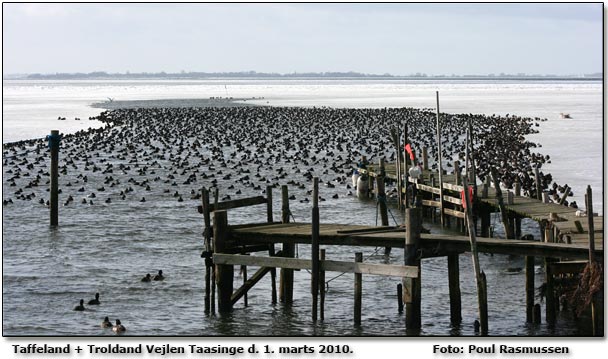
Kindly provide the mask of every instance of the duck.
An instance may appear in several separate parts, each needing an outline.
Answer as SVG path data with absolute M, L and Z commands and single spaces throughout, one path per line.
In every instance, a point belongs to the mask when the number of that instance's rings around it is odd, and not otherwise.
M 165 277 L 163 275 L 162 270 L 159 270 L 158 274 L 154 276 L 153 280 L 156 281 L 161 281 L 165 279 Z
M 75 309 L 72 310 L 77 311 L 84 311 L 85 309 L 84 304 L 84 300 L 82 299 L 80 299 L 80 304 L 73 308 Z
M 112 325 L 112 331 L 116 333 L 122 333 L 126 331 L 126 329 L 123 324 L 122 326 L 120 319 L 116 319 L 116 323 L 113 327 Z
M 151 280 L 151 276 L 149 273 L 141 279 L 141 282 L 150 282 Z
M 110 322 L 109 317 L 106 316 L 102 322 L 101 324 L 101 328 L 109 328 L 113 327 L 113 325 L 111 321 Z
M 99 297 L 100 296 L 99 293 L 96 293 L 95 296 L 95 298 L 90 300 L 88 303 L 90 305 L 98 305 L 100 304 Z

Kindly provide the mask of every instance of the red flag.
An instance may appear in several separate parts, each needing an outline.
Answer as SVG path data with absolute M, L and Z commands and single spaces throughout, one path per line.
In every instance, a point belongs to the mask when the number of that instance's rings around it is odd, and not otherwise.
M 414 161 L 415 158 L 414 155 L 413 151 L 410 144 L 408 142 L 404 147 L 404 148 L 409 155 L 411 160 Z
M 466 201 L 464 189 L 461 192 L 461 198 L 462 206 L 465 210 L 467 208 L 466 203 Z M 468 186 L 468 193 L 470 202 L 473 203 L 473 188 L 472 186 Z

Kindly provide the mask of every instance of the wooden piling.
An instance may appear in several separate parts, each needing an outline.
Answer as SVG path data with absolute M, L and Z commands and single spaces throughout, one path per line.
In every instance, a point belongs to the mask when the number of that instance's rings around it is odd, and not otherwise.
M 273 207 L 272 186 L 270 185 L 266 186 L 267 208 L 267 223 L 273 223 Z M 271 282 L 271 299 L 273 304 L 277 303 L 276 277 L 276 268 L 270 268 Z M 269 244 L 269 256 L 275 256 L 275 247 L 274 243 Z
M 376 185 L 377 191 L 377 197 L 378 207 L 380 212 L 381 224 L 383 226 L 388 226 L 389 224 L 388 213 L 388 209 L 386 199 L 385 187 L 384 180 L 384 176 L 382 175 L 385 171 L 384 168 L 385 166 L 384 159 L 380 159 L 380 174 L 376 177 L 377 187 Z
M 489 330 L 488 325 L 487 293 L 487 285 L 485 273 L 480 268 L 475 231 L 473 227 L 471 205 L 471 199 L 469 195 L 469 191 L 465 190 L 464 193 L 466 207 L 465 212 L 465 219 L 467 223 L 471 247 L 471 251 L 476 279 L 478 294 L 478 303 L 481 331 L 481 335 L 487 335 Z M 463 188 L 468 189 L 468 182 L 465 177 L 463 180 Z
M 533 314 L 533 323 L 536 324 L 540 324 L 541 322 L 541 307 L 538 303 L 534 305 Z
M 60 137 L 58 130 L 51 130 L 51 133 L 48 139 L 50 150 L 51 163 L 50 168 L 50 198 L 49 202 L 50 208 L 50 226 L 58 226 L 58 190 L 58 177 L 59 173 L 58 168 L 59 157 Z
M 436 130 L 437 134 L 436 138 L 437 142 L 437 161 L 439 177 L 439 184 L 440 192 L 439 196 L 440 208 L 440 218 L 442 227 L 446 226 L 445 225 L 444 202 L 443 196 L 444 192 L 443 187 L 443 178 L 442 157 L 441 134 L 440 112 L 439 107 L 439 93 L 440 92 L 436 91 L 436 107 L 437 111 L 436 116 Z
M 551 261 L 548 257 L 545 260 L 545 270 L 546 290 L 545 295 L 546 315 L 545 313 L 547 323 L 550 327 L 554 327 L 556 319 L 556 312 L 555 289 L 553 273 L 549 264 Z
M 423 147 L 422 150 L 422 162 L 423 170 L 428 170 L 428 151 L 426 147 Z
M 211 287 L 214 283 L 211 280 L 212 265 L 211 228 L 211 222 L 209 200 L 209 192 L 204 186 L 202 189 L 202 203 L 204 222 L 204 245 L 205 251 L 203 256 L 205 260 L 205 286 L 204 309 L 205 313 L 210 313 L 211 305 L 211 299 L 210 295 L 211 291 Z
M 538 200 L 542 200 L 542 191 L 540 177 L 538 164 L 534 169 L 535 179 L 536 193 L 536 197 Z
M 403 286 L 400 282 L 398 285 L 397 283 L 397 297 L 398 311 L 400 314 L 403 313 Z
M 293 296 L 294 274 L 293 269 L 286 269 L 282 268 L 280 271 L 280 295 L 279 297 L 281 302 L 289 305 L 293 303 Z M 282 197 L 282 223 L 289 223 L 290 219 L 289 198 L 287 185 L 281 185 Z M 295 256 L 295 244 L 287 243 L 283 243 L 282 247 L 283 257 L 292 258 Z
M 448 262 L 448 280 L 449 286 L 450 308 L 450 317 L 452 325 L 458 325 L 462 322 L 461 307 L 461 296 L 459 274 L 459 254 L 452 254 L 447 256 Z
M 535 271 L 534 264 L 535 260 L 534 256 L 525 256 L 525 282 L 526 304 L 526 320 L 528 323 L 532 323 L 534 319 L 534 311 L 535 277 Z
M 491 173 L 494 183 L 497 203 L 500 210 L 502 222 L 505 233 L 505 237 L 508 239 L 513 239 L 514 237 L 512 229 L 513 227 L 509 225 L 508 214 L 504 204 L 501 188 L 500 190 L 500 182 L 496 173 L 495 168 L 491 167 Z
M 393 140 L 393 143 L 395 147 L 396 155 L 396 170 L 397 178 L 398 200 L 398 208 L 400 211 L 403 207 L 403 185 L 400 173 L 401 173 L 401 165 L 402 167 L 401 158 L 401 154 L 399 142 L 399 136 L 397 131 L 395 128 L 391 128 L 391 136 Z
M 354 276 L 355 280 L 354 287 L 354 325 L 361 325 L 362 298 L 362 273 L 355 273 Z M 361 252 L 357 252 L 355 255 L 355 262 L 360 263 L 364 260 Z
M 234 269 L 232 265 L 216 265 L 216 276 L 218 295 L 217 294 L 218 304 L 218 311 L 221 313 L 226 313 L 232 311 L 232 303 L 231 298 L 233 290 Z M 225 253 L 228 249 L 228 243 L 226 243 L 228 232 L 227 212 L 223 210 L 221 211 L 214 211 L 213 222 L 213 235 L 214 249 L 215 253 Z
M 421 329 L 421 273 L 420 266 L 421 262 L 419 257 L 421 213 L 419 208 L 407 208 L 405 214 L 405 225 L 406 229 L 405 236 L 404 259 L 405 265 L 418 266 L 418 278 L 403 278 L 404 300 L 406 307 L 406 329 L 409 331 L 416 331 Z
M 312 220 L 312 241 L 311 249 L 312 263 L 311 278 L 312 300 L 312 320 L 317 322 L 319 282 L 319 239 L 320 233 L 319 212 L 318 201 L 319 197 L 318 182 L 318 177 L 313 177 L 313 197 Z
M 591 187 L 588 185 L 585 196 L 585 207 L 587 214 L 589 249 L 589 266 L 595 266 L 596 257 L 595 256 L 595 234 L 593 218 L 594 214 L 593 215 L 592 191 Z M 592 300 L 590 304 L 591 306 L 592 334 L 595 336 L 603 335 L 603 324 L 599 321 L 603 320 L 603 286 L 598 292 L 593 295 Z
M 321 266 L 321 268 L 319 272 L 319 280 L 320 308 L 319 312 L 320 316 L 320 320 L 323 321 L 325 317 L 324 317 L 325 295 L 325 270 L 323 270 L 323 266 Z M 325 262 L 326 254 L 326 250 L 324 249 L 320 249 L 320 253 L 319 255 L 321 263 Z

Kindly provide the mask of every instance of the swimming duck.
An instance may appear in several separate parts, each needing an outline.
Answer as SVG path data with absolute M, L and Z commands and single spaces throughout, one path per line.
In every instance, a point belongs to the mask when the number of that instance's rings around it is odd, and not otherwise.
M 100 304 L 99 297 L 99 293 L 96 293 L 95 296 L 95 298 L 90 300 L 88 303 L 90 305 L 98 305 Z
M 141 279 L 141 282 L 150 282 L 151 280 L 151 276 L 148 272 L 148 274 L 146 274 L 146 276 Z
M 75 309 L 72 310 L 79 311 L 84 311 L 85 309 L 84 305 L 84 301 L 82 298 L 80 301 L 80 304 L 73 308 Z
M 112 331 L 116 333 L 122 333 L 126 331 L 126 329 L 121 323 L 119 319 L 116 319 L 116 323 L 113 327 L 112 325 Z
M 102 328 L 109 328 L 113 327 L 113 325 L 111 321 L 109 321 L 109 317 L 106 316 L 102 322 L 101 325 Z
M 153 280 L 157 281 L 161 281 L 165 279 L 165 278 L 162 273 L 162 270 L 159 270 L 158 274 L 154 276 Z

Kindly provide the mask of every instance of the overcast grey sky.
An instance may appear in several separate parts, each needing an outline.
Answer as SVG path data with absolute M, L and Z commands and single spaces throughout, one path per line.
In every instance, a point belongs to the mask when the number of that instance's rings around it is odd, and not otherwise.
M 272 4 L 3 4 L 3 74 L 107 71 L 111 72 L 248 71 L 290 73 L 295 72 L 354 71 L 368 73 L 406 75 L 418 72 L 430 74 L 487 74 L 491 73 L 576 74 L 602 72 L 602 4 Z

